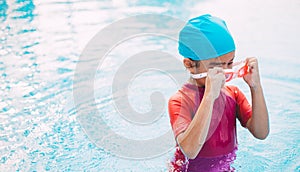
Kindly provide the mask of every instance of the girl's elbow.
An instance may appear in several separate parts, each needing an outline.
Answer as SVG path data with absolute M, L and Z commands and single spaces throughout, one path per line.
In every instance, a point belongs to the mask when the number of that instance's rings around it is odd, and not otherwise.
M 267 138 L 269 134 L 269 130 L 263 135 L 265 136 L 261 137 L 261 140 L 263 140 Z
M 179 146 L 183 154 L 189 159 L 195 159 L 197 156 L 199 152 L 196 148 L 193 148 L 193 147 L 189 145 L 190 146 L 183 146 L 182 144 L 178 144 L 181 146 Z
M 255 134 L 255 136 L 254 134 L 255 138 L 262 140 L 264 140 L 268 137 L 269 133 L 269 130 L 267 130 L 267 131 Z
M 189 141 L 188 142 L 184 139 L 183 139 L 182 135 L 178 135 L 177 140 L 177 142 L 183 154 L 189 159 L 195 159 L 200 151 L 203 145 L 203 143 L 201 144 L 197 144 L 193 142 Z
M 187 152 L 183 151 L 185 155 L 188 159 L 192 159 L 192 160 L 196 158 L 197 154 L 195 152 L 191 151 L 185 151 Z
M 254 137 L 260 140 L 265 140 L 267 137 L 267 135 L 259 136 L 261 135 L 257 136 Z

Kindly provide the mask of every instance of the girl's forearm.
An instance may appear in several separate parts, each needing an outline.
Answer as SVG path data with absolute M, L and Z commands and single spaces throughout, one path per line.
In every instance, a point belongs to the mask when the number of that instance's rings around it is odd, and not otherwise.
M 206 140 L 210 124 L 211 119 L 214 100 L 210 95 L 206 94 L 204 94 L 204 96 L 200 105 L 192 121 L 187 129 L 182 133 L 177 136 L 177 141 L 182 150 L 186 156 L 190 159 L 194 159 L 198 154 Z
M 248 122 L 247 127 L 249 130 L 253 135 L 254 136 L 259 139 L 264 139 L 268 136 L 269 130 L 269 120 L 268 113 L 265 100 L 264 98 L 263 91 L 261 85 L 253 87 L 250 87 L 252 99 L 252 116 L 250 120 Z

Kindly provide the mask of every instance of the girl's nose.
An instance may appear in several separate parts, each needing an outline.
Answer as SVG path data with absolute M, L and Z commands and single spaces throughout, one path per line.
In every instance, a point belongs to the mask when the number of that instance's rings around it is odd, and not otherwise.
M 232 69 L 232 63 L 226 63 L 228 64 L 223 64 L 223 69 Z

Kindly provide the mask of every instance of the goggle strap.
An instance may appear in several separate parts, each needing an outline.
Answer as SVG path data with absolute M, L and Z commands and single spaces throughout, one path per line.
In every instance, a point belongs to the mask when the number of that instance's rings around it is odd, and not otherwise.
M 195 79 L 199 79 L 207 77 L 207 73 L 206 72 L 204 73 L 194 74 L 190 74 L 191 77 Z

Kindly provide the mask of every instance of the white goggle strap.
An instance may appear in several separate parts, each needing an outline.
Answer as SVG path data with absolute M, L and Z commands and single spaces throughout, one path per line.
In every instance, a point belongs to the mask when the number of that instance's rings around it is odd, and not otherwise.
M 206 72 L 204 73 L 194 74 L 190 74 L 191 77 L 195 79 L 199 79 L 207 77 L 207 73 Z M 233 70 L 231 69 L 226 69 L 224 70 L 225 74 L 227 72 L 233 72 Z
M 190 74 L 191 77 L 195 79 L 198 79 L 205 78 L 207 75 L 206 71 L 205 73 L 194 74 Z

